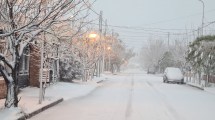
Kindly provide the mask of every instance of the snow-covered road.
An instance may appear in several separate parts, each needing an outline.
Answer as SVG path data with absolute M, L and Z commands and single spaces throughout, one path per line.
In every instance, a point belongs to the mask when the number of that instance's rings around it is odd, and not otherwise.
M 186 85 L 171 84 L 167 84 L 162 82 L 162 77 L 157 75 L 150 75 L 140 72 L 136 73 L 122 73 L 118 75 L 113 76 L 107 81 L 103 82 L 101 86 L 87 96 L 75 99 L 65 101 L 58 105 L 45 111 L 34 117 L 30 120 L 214 120 L 215 99 L 215 95 L 200 90 L 195 88 L 190 87 Z

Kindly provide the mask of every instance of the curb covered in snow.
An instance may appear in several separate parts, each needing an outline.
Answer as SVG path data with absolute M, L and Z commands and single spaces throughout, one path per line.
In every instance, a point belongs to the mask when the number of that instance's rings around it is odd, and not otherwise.
M 40 113 L 40 112 L 44 112 L 43 111 L 48 109 L 49 108 L 54 106 L 63 101 L 63 98 L 59 98 L 61 99 L 56 99 L 58 100 L 54 101 L 51 103 L 38 109 L 34 111 L 19 118 L 16 120 L 25 120 L 30 118 Z
M 200 86 L 195 85 L 190 83 L 186 83 L 186 85 L 196 88 L 202 90 L 204 90 L 204 88 Z
M 101 83 L 105 81 L 103 80 L 99 80 L 101 81 L 97 81 L 96 83 Z

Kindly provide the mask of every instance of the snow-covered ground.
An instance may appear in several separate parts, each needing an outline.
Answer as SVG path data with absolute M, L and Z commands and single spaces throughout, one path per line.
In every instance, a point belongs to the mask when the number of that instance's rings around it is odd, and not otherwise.
M 24 114 L 28 114 L 52 103 L 62 98 L 65 100 L 73 99 L 76 98 L 84 96 L 88 94 L 94 90 L 100 85 L 95 82 L 98 82 L 99 80 L 103 80 L 107 79 L 107 76 L 103 75 L 103 76 L 99 78 L 95 78 L 93 81 L 85 82 L 76 81 L 75 83 L 71 83 L 59 82 L 55 84 L 49 86 L 46 90 L 45 96 L 45 100 L 41 103 L 43 104 L 38 104 L 39 98 L 39 89 L 34 87 L 29 87 L 22 89 L 19 95 L 19 99 L 20 97 L 21 99 L 19 103 L 19 108 L 4 109 L 4 101 L 6 100 L 2 99 L 0 101 L 0 120 L 14 120 L 17 118 L 18 118 Z
M 70 119 L 79 120 L 214 120 L 215 95 L 186 85 L 172 84 L 162 83 L 162 77 L 158 75 L 153 75 L 145 74 L 145 72 L 130 70 L 123 73 L 118 74 L 112 77 L 106 81 L 102 83 L 104 85 L 97 89 L 87 96 L 81 98 L 68 100 L 30 119 L 33 120 L 72 120 Z

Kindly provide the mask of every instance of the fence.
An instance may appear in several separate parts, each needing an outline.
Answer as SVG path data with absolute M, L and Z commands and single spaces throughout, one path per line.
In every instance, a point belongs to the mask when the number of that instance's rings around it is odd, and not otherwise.
M 208 82 L 211 83 L 215 83 L 215 75 L 209 75 L 208 78 Z M 203 75 L 202 79 L 206 81 L 207 81 L 207 75 Z

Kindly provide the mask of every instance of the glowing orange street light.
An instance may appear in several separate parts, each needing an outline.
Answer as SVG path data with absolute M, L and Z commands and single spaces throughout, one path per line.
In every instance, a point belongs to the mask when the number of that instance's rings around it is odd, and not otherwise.
M 97 38 L 98 35 L 95 33 L 91 33 L 91 35 L 90 33 L 88 37 L 91 39 L 93 39 Z
M 111 50 L 111 47 L 107 47 L 108 50 Z

